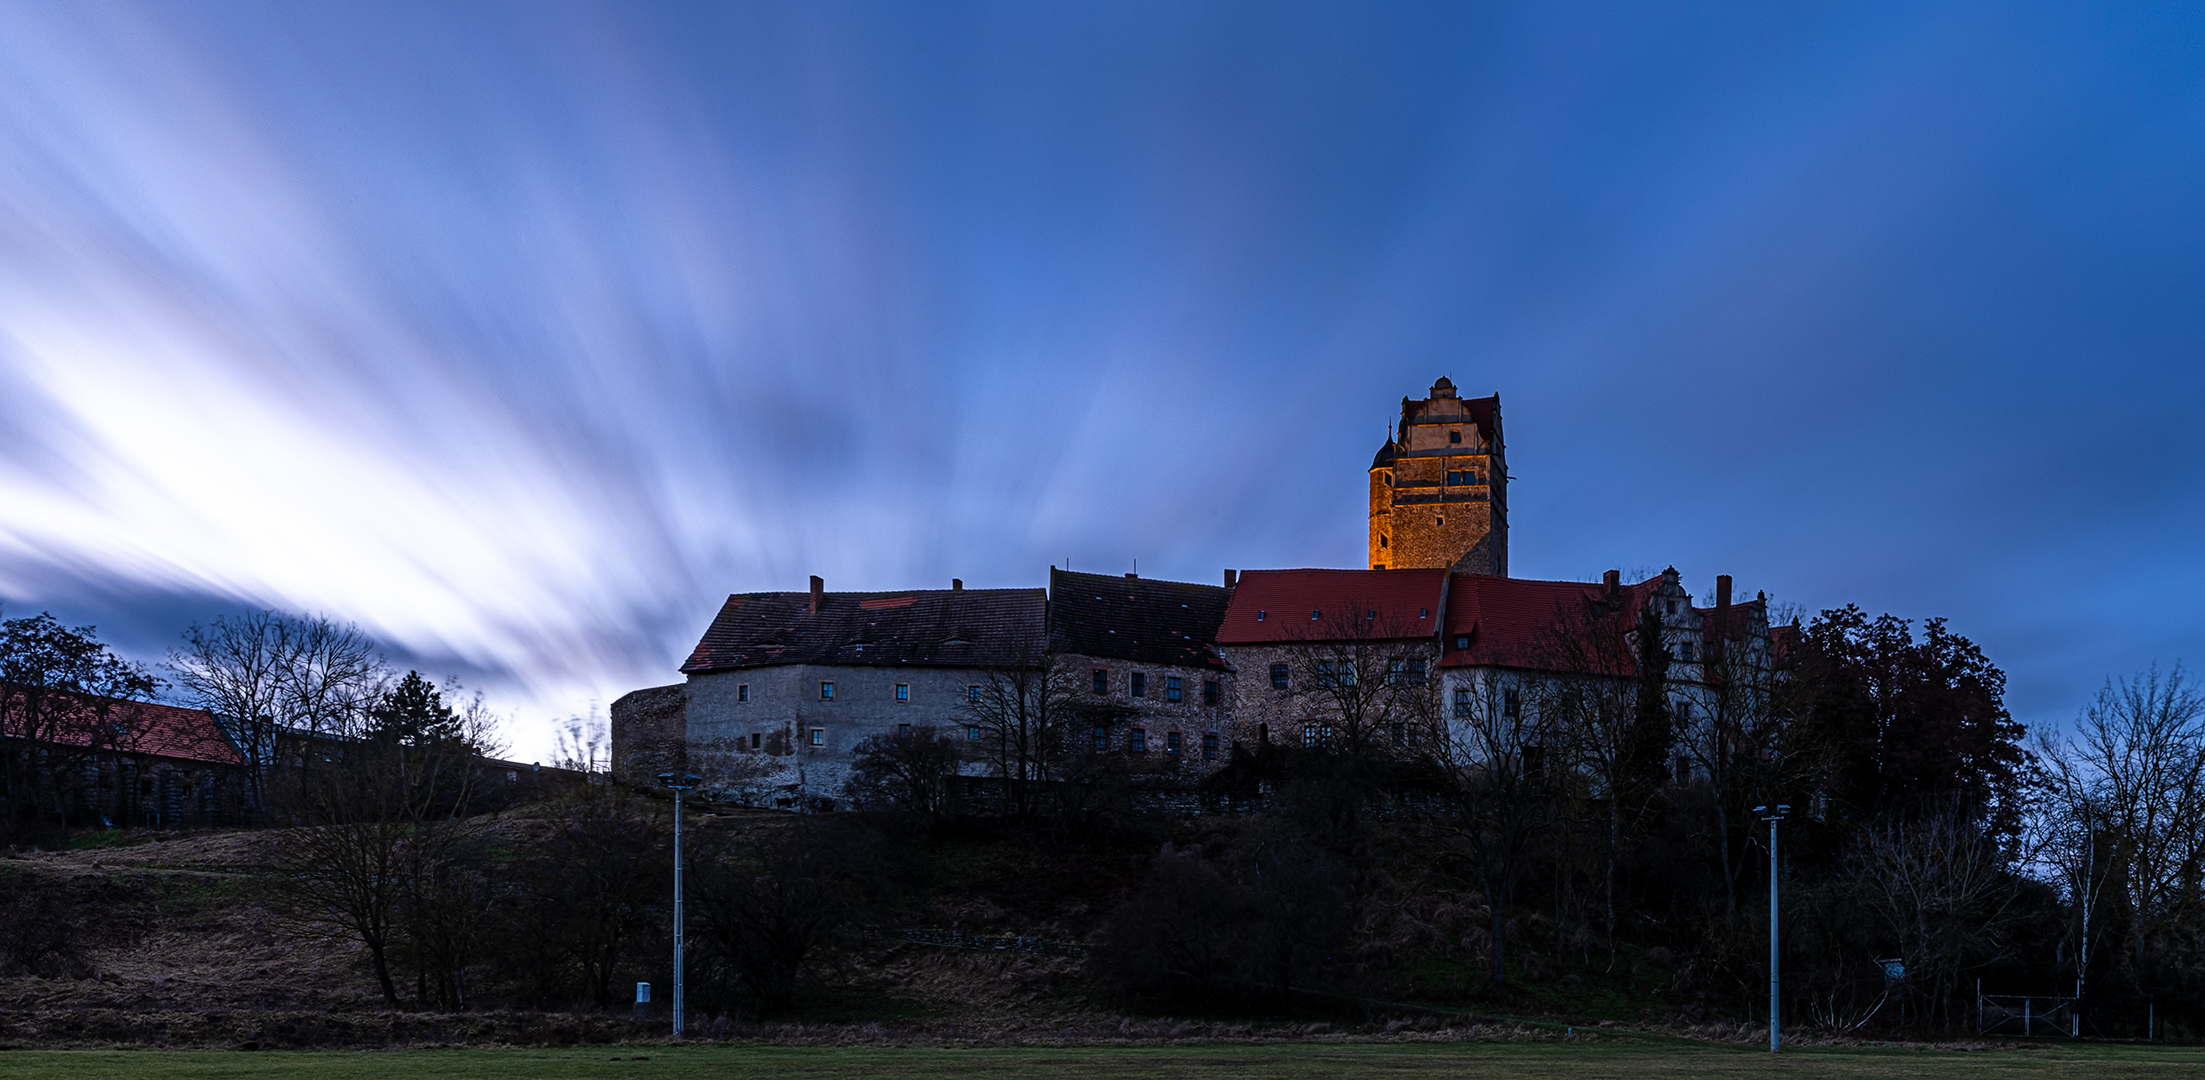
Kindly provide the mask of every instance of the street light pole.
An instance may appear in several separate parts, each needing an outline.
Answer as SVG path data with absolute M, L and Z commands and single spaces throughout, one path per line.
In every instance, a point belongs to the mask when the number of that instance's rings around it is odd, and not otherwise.
M 683 1033 L 685 1019 L 682 824 L 684 793 L 701 782 L 700 776 L 666 773 L 658 775 L 662 785 L 674 792 L 675 804 L 673 846 L 673 963 L 671 1009 L 673 1034 L 679 1037 Z
M 1778 804 L 1772 807 L 1766 805 L 1753 808 L 1769 825 L 1769 1000 L 1768 1005 L 1769 1027 L 1769 1051 L 1774 1054 L 1780 1051 L 1780 1029 L 1778 905 L 1778 823 L 1789 811 L 1789 805 Z

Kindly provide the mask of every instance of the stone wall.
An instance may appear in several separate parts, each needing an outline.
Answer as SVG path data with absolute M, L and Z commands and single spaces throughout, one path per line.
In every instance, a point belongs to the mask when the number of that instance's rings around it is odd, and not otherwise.
M 614 776 L 632 783 L 651 783 L 662 773 L 686 768 L 685 746 L 688 687 L 682 683 L 633 691 L 614 701 L 610 708 L 610 749 Z

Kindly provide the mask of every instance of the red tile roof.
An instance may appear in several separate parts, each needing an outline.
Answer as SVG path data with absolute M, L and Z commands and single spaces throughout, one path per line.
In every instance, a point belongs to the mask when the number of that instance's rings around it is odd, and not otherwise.
M 1622 586 L 1610 597 L 1602 583 L 1547 581 L 1457 573 L 1451 581 L 1441 666 L 1488 666 L 1560 669 L 1586 664 L 1608 667 L 1619 677 L 1635 674 L 1635 661 L 1624 635 L 1635 628 L 1644 598 L 1661 584 L 1659 575 L 1638 584 Z M 1466 638 L 1468 648 L 1457 648 Z
M 204 710 L 137 701 L 106 700 L 104 717 L 87 699 L 76 699 L 80 707 L 46 734 L 51 742 L 64 746 L 113 748 L 125 753 L 228 765 L 240 764 L 241 758 L 212 715 Z M 104 732 L 98 728 L 102 723 L 110 726 Z
M 1440 620 L 1445 569 L 1388 570 L 1299 569 L 1242 571 L 1218 634 L 1218 642 L 1227 645 L 1334 639 L 1355 620 L 1372 625 L 1390 638 L 1418 637 L 1435 633 Z

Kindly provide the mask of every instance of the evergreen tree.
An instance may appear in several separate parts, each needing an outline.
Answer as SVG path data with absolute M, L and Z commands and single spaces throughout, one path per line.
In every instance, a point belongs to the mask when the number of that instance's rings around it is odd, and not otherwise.
M 440 691 L 417 671 L 410 671 L 397 685 L 385 693 L 370 709 L 369 737 L 409 746 L 422 746 L 464 739 L 464 727 L 453 708 L 443 702 Z

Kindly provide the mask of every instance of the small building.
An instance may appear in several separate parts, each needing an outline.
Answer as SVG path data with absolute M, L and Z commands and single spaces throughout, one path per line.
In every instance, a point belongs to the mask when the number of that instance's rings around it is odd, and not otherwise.
M 1401 570 L 1294 569 L 1242 571 L 1218 633 L 1219 648 L 1238 675 L 1230 713 L 1234 740 L 1251 747 L 1274 742 L 1313 747 L 1407 739 L 1407 728 L 1419 721 L 1418 697 L 1428 698 L 1430 675 L 1439 657 L 1439 634 L 1444 618 L 1448 572 L 1437 568 Z
M 241 757 L 214 717 L 203 710 L 139 701 L 47 695 L 31 711 L 19 690 L 8 715 L 20 718 L 35 710 L 40 718 L 35 726 L 11 724 L 0 736 L 30 763 L 44 791 L 32 813 L 49 813 L 56 795 L 71 822 L 148 828 L 205 827 L 236 821 L 242 809 Z

